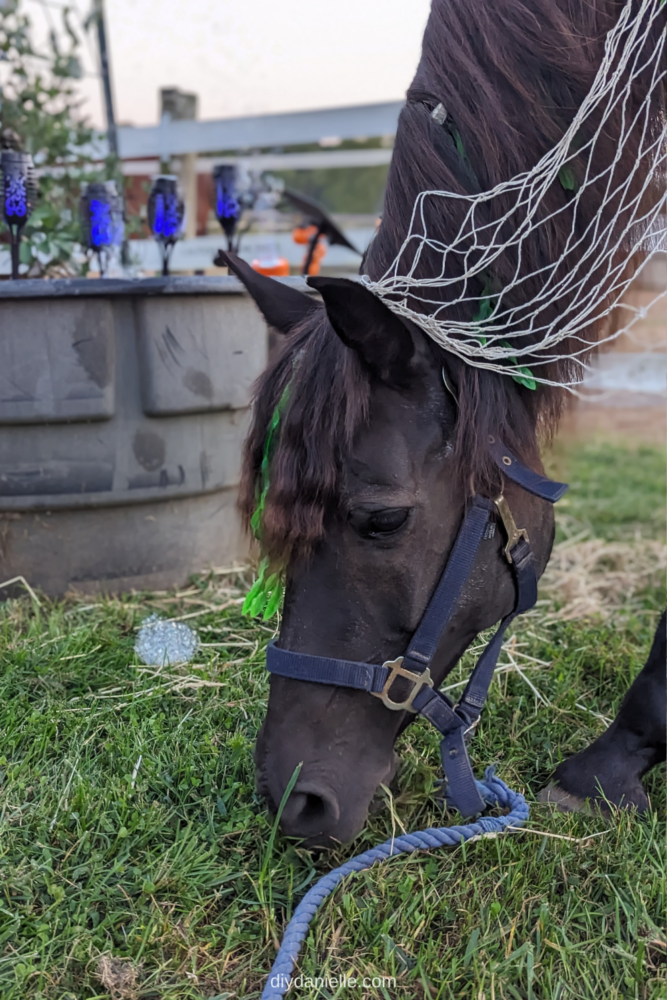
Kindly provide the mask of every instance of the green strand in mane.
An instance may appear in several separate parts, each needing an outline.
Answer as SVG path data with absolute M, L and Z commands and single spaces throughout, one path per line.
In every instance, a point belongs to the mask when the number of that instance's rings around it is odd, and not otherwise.
M 284 591 L 283 573 L 275 572 L 268 574 L 269 558 L 265 556 L 260 561 L 256 578 L 242 605 L 242 614 L 251 617 L 262 616 L 264 621 L 271 619 L 276 613 L 281 605 Z M 270 468 L 281 420 L 289 400 L 291 380 L 285 388 L 273 412 L 267 431 L 260 469 L 256 506 L 250 521 L 250 525 L 254 535 L 261 545 L 261 531 L 266 502 L 270 486 Z

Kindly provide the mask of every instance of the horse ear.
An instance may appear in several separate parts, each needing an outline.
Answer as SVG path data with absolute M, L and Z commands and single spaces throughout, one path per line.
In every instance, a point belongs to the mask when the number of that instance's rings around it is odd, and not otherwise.
M 366 366 L 376 376 L 386 383 L 400 385 L 406 383 L 409 367 L 415 353 L 415 343 L 409 329 L 383 302 L 361 283 L 350 279 L 327 277 L 308 277 L 308 284 L 320 293 L 324 302 L 328 317 L 337 335 L 347 346 L 356 351 Z
M 220 251 L 214 261 L 217 266 L 228 266 L 230 270 L 243 284 L 251 296 L 269 325 L 285 335 L 310 313 L 318 308 L 317 301 L 294 288 L 259 273 L 234 253 Z

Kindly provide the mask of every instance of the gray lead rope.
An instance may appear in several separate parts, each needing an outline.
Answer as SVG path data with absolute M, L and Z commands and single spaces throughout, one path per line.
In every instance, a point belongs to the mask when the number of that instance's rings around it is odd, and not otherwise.
M 507 815 L 496 817 L 483 817 L 470 824 L 429 829 L 392 838 L 382 844 L 355 857 L 323 876 L 306 894 L 296 908 L 285 932 L 284 937 L 261 996 L 261 1000 L 282 1000 L 292 981 L 291 977 L 303 942 L 308 932 L 310 923 L 322 903 L 348 875 L 364 870 L 391 857 L 403 854 L 436 849 L 445 846 L 457 846 L 463 842 L 497 836 L 507 830 L 516 829 L 525 823 L 529 815 L 529 807 L 523 795 L 508 788 L 495 774 L 493 768 L 487 768 L 483 781 L 477 783 L 478 792 L 490 806 L 496 805 L 510 811 Z

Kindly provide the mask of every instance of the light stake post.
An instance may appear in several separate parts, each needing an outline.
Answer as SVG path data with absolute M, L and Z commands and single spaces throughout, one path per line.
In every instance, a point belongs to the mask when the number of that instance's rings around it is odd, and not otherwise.
M 227 238 L 227 251 L 239 250 L 238 242 L 234 247 L 234 237 L 240 218 L 242 209 L 238 194 L 238 183 L 237 168 L 233 165 L 217 165 L 213 171 L 215 206 L 215 214 Z
M 123 200 L 117 189 L 114 181 L 88 183 L 83 187 L 80 203 L 80 215 L 83 239 L 88 251 L 94 253 L 98 260 L 100 276 L 104 276 L 108 265 L 110 252 L 114 246 L 121 246 L 124 235 L 124 223 Z
M 19 279 L 19 250 L 21 233 L 33 210 L 36 197 L 36 188 L 33 162 L 29 153 L 6 149 L 1 152 L 0 163 L 2 178 L 2 206 L 3 216 L 10 232 L 11 254 L 11 270 L 13 279 Z
M 156 178 L 150 193 L 148 203 L 148 218 L 150 229 L 160 248 L 162 259 L 162 276 L 169 276 L 169 260 L 174 247 L 181 234 L 184 216 L 184 202 L 178 191 L 177 177 L 170 175 L 161 175 Z

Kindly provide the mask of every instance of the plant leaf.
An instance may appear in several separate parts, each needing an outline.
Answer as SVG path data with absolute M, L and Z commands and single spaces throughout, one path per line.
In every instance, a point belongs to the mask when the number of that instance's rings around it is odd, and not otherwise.
M 513 374 L 511 377 L 519 384 L 531 390 L 537 390 L 537 384 L 529 367 L 524 366 L 518 369 L 520 374 Z
M 564 190 L 569 191 L 576 191 L 579 185 L 578 184 L 574 173 L 571 167 L 567 164 L 559 169 L 558 178 Z

